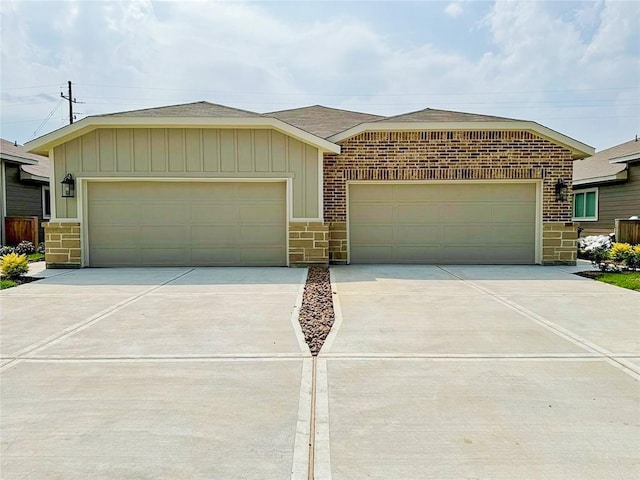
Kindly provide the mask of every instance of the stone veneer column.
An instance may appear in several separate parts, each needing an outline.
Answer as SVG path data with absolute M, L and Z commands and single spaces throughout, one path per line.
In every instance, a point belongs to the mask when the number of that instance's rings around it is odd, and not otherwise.
M 348 255 L 347 228 L 346 222 L 329 222 L 329 259 L 331 263 L 342 264 L 346 264 Z
M 289 225 L 289 262 L 290 266 L 305 266 L 310 264 L 317 265 L 328 265 L 329 259 L 328 253 L 329 249 L 329 225 L 322 222 L 291 222 Z
M 75 222 L 69 223 L 49 222 L 42 225 L 45 231 L 45 260 L 47 268 L 81 268 L 80 224 Z
M 543 223 L 543 246 L 542 265 L 576 265 L 577 253 L 577 225 L 572 222 L 557 222 L 553 223 Z

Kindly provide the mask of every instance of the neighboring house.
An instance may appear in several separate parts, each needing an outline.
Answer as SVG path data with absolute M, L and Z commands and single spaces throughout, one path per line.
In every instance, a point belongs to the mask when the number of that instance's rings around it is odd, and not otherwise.
M 574 162 L 573 181 L 573 220 L 579 223 L 584 230 L 582 236 L 613 233 L 615 225 L 615 219 L 627 219 L 632 216 L 640 216 L 640 141 L 636 139 L 601 151 L 590 157 Z
M 50 161 L 48 157 L 29 153 L 25 147 L 19 145 L 15 142 L 0 139 L 0 189 L 2 200 L 0 207 L 0 223 L 1 241 L 4 246 L 6 239 L 5 217 L 38 217 L 39 224 L 50 218 L 51 208 L 49 189 Z M 39 241 L 43 241 L 44 237 L 43 229 L 39 227 Z
M 47 228 L 47 263 L 51 266 L 195 265 L 298 265 L 313 263 L 413 263 L 550 264 L 575 262 L 576 226 L 572 223 L 571 201 L 557 194 L 559 186 L 569 190 L 573 160 L 593 155 L 593 148 L 534 122 L 429 109 L 390 118 L 317 106 L 261 114 L 203 102 L 89 117 L 30 142 L 29 151 L 50 156 L 54 166 L 52 218 Z M 59 184 L 68 173 L 75 177 L 75 196 L 62 198 Z

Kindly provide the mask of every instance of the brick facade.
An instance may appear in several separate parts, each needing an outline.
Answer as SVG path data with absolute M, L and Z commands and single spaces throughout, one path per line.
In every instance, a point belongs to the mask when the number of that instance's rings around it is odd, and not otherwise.
M 291 222 L 289 225 L 289 262 L 290 266 L 322 265 L 327 265 L 329 260 L 328 252 L 329 250 L 329 225 L 321 222 Z
M 572 174 L 572 155 L 570 150 L 527 131 L 408 131 L 404 132 L 365 132 L 341 142 L 342 154 L 324 154 L 324 218 L 331 226 L 329 258 L 333 262 L 346 261 L 347 243 L 346 234 L 346 182 L 357 180 L 399 181 L 514 180 L 543 180 L 543 203 L 542 208 L 543 224 L 571 222 L 571 201 L 559 202 L 555 201 L 555 183 L 561 177 L 570 185 Z
M 70 223 L 52 222 L 42 224 L 45 231 L 45 260 L 47 268 L 79 268 L 81 264 L 80 224 L 73 222 Z

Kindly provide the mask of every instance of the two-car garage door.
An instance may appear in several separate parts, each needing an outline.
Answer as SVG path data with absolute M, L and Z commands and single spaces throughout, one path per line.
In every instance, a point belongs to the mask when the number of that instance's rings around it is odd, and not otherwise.
M 284 182 L 89 182 L 87 192 L 88 210 L 87 214 L 89 257 L 89 266 L 139 266 L 286 265 L 286 191 Z
M 533 264 L 535 260 L 536 222 L 536 185 L 532 183 L 496 183 L 392 184 L 362 184 L 354 183 L 349 185 L 349 238 L 351 263 L 412 263 L 435 264 Z

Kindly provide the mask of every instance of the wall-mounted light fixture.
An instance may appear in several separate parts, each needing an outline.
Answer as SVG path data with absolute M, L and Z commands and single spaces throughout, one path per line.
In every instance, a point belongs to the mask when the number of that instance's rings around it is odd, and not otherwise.
M 67 173 L 64 178 L 61 182 L 61 196 L 67 198 L 71 198 L 75 196 L 75 181 L 73 177 L 70 173 Z
M 555 185 L 555 198 L 557 202 L 562 202 L 567 201 L 568 195 L 568 186 L 563 178 L 559 178 Z

